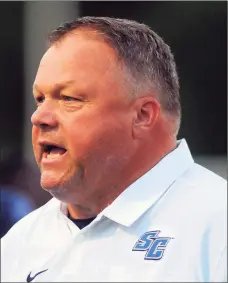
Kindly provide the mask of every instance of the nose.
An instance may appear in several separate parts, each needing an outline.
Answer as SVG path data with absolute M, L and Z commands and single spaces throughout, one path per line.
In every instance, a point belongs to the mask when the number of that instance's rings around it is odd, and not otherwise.
M 31 119 L 32 124 L 42 129 L 45 129 L 54 128 L 58 125 L 57 120 L 55 109 L 52 105 L 51 107 L 51 103 L 47 101 L 44 101 L 41 105 L 37 107 L 36 111 L 32 114 Z

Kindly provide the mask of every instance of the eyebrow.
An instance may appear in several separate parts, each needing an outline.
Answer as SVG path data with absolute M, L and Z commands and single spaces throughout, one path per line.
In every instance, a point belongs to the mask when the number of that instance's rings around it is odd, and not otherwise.
M 70 81 L 65 81 L 58 83 L 57 83 L 50 87 L 47 88 L 51 89 L 48 91 L 54 93 L 62 90 L 68 87 L 74 83 L 76 82 L 73 80 L 68 80 Z M 48 87 L 41 87 L 37 84 L 34 84 L 33 87 L 33 93 L 37 92 L 42 93 L 46 92 L 44 91 L 40 90 L 43 88 L 44 89 Z

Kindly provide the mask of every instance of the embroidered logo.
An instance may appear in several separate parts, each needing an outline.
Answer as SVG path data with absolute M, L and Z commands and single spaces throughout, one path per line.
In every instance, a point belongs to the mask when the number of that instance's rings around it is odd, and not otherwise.
M 33 282 L 31 281 L 35 279 L 35 277 L 36 277 L 40 274 L 47 271 L 48 269 L 41 271 L 37 273 L 33 276 L 31 278 L 31 271 L 30 273 L 27 277 L 27 282 Z
M 158 230 L 154 231 L 150 231 L 143 234 L 139 239 L 134 246 L 132 250 L 135 251 L 146 251 L 146 253 L 144 259 L 147 260 L 159 260 L 163 257 L 164 253 L 165 250 L 171 238 L 172 237 L 158 237 L 158 234 L 161 232 Z

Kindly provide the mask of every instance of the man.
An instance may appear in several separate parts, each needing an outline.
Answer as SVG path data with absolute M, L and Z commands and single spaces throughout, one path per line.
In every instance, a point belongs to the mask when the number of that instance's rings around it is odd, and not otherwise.
M 50 45 L 40 63 L 34 84 L 34 97 L 37 103 L 37 109 L 32 117 L 33 129 L 32 134 L 35 157 L 41 172 L 41 186 L 53 196 L 52 200 L 17 223 L 2 240 L 1 272 L 3 282 L 15 281 L 26 282 L 138 281 L 161 282 L 173 281 L 204 282 L 226 282 L 226 181 L 208 170 L 194 163 L 185 140 L 176 141 L 180 120 L 179 84 L 174 59 L 169 48 L 162 39 L 145 25 L 132 21 L 118 19 L 86 17 L 63 25 L 54 31 L 50 37 Z

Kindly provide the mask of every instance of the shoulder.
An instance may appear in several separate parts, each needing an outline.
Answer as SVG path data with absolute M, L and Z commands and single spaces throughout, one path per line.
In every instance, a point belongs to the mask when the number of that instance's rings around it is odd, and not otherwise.
M 197 164 L 194 164 L 173 184 L 168 201 L 172 200 L 171 208 L 169 211 L 171 215 L 173 214 L 179 219 L 181 224 L 187 230 L 196 232 L 198 238 L 202 238 L 204 243 L 208 243 L 208 249 L 218 250 L 217 259 L 221 254 L 226 245 L 227 225 L 227 181 L 221 177 L 207 169 Z
M 224 276 L 226 252 L 227 240 L 227 181 L 221 177 L 207 169 L 197 164 L 193 163 L 180 177 L 176 179 L 160 200 L 146 213 L 142 227 L 146 226 L 148 231 L 161 230 L 161 236 L 170 237 L 174 239 L 168 249 L 174 253 L 178 259 L 184 254 L 189 257 L 189 266 L 195 267 L 203 274 L 206 265 L 211 274 L 209 278 L 219 278 L 220 283 Z M 206 272 L 206 277 L 210 275 Z
M 226 185 L 227 182 L 228 181 L 223 178 L 210 170 L 196 163 L 195 162 L 190 171 L 189 172 L 189 173 L 191 176 L 196 178 L 196 180 L 200 180 L 204 182 L 208 181 L 211 183 L 212 180 L 213 184 L 217 183 L 216 184 Z
M 177 181 L 177 185 L 184 188 L 185 186 L 187 192 L 197 196 L 196 200 L 199 199 L 199 200 L 203 198 L 205 201 L 203 204 L 205 205 L 212 202 L 216 205 L 216 201 L 220 201 L 224 204 L 226 202 L 227 186 L 227 180 L 226 180 L 213 172 L 198 164 L 194 163 Z
M 60 208 L 61 204 L 58 200 L 53 198 L 48 202 L 46 204 L 27 215 L 15 224 L 1 240 L 1 273 L 3 277 L 9 275 L 9 270 L 12 270 L 12 266 L 18 265 L 21 261 L 26 262 L 23 264 L 28 265 L 33 264 L 40 261 L 42 257 L 46 255 L 45 251 L 49 251 L 58 247 L 58 240 L 56 240 L 61 232 L 58 235 Z M 53 234 L 46 233 L 49 227 Z M 52 234 L 56 235 L 53 240 Z M 52 229 L 53 225 L 56 229 Z M 42 253 L 40 254 L 41 249 Z
M 226 217 L 227 199 L 227 181 L 221 177 L 209 170 L 200 165 L 194 163 L 173 185 L 173 188 L 171 188 L 171 194 L 175 195 L 175 200 L 180 203 L 178 205 L 182 212 L 195 221 L 195 224 L 199 223 L 200 226 L 202 222 L 217 226 L 219 224 L 223 228 Z
M 24 234 L 25 236 L 34 224 L 35 226 L 38 221 L 39 221 L 40 217 L 45 217 L 45 214 L 49 214 L 52 211 L 56 210 L 60 208 L 60 202 L 57 200 L 53 198 L 45 204 L 44 205 L 28 214 L 16 223 L 7 233 L 1 240 L 1 244 L 3 245 L 15 237 L 19 239 L 23 237 Z
M 199 237 L 205 237 L 205 234 L 212 242 L 221 244 L 221 247 L 224 248 L 226 242 L 227 228 L 227 181 L 221 177 L 207 169 L 197 164 L 193 163 L 180 177 L 176 179 L 154 208 L 152 207 L 147 216 L 154 220 L 154 211 L 156 212 L 158 225 L 161 222 L 164 227 L 168 227 L 172 230 L 183 231 L 180 233 L 187 231 L 193 231 Z M 167 224 L 167 218 L 171 220 Z

